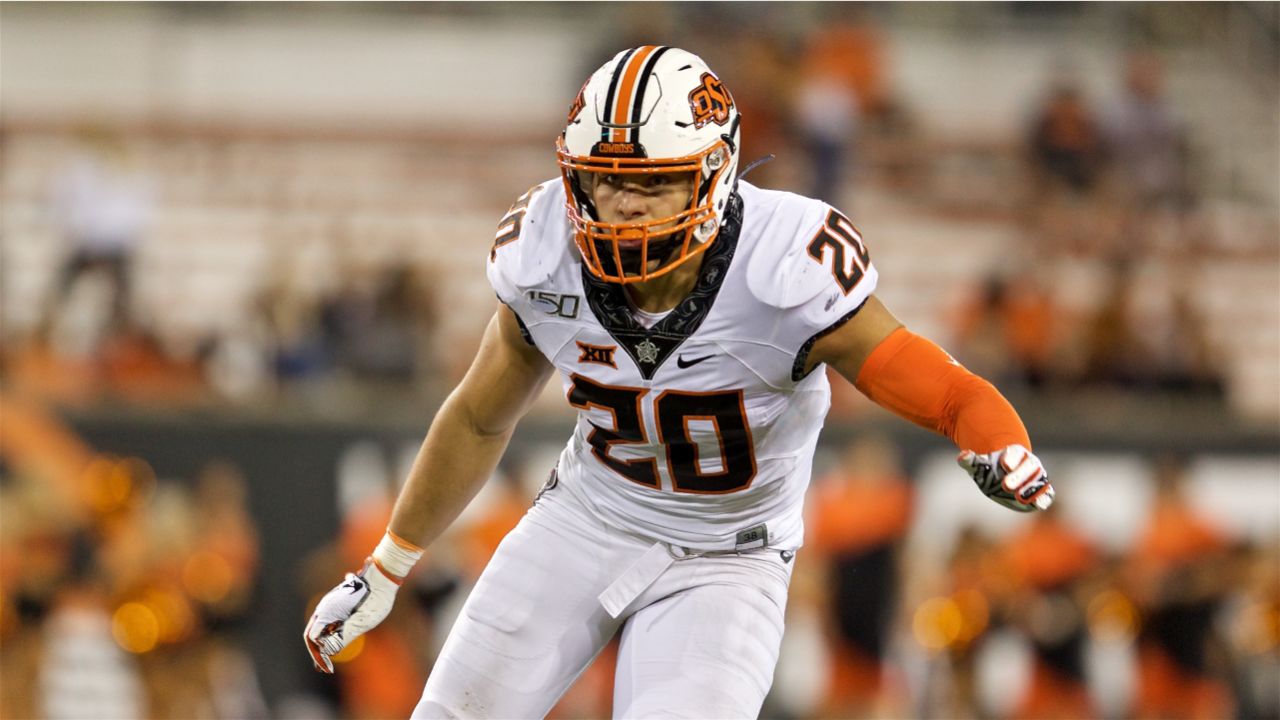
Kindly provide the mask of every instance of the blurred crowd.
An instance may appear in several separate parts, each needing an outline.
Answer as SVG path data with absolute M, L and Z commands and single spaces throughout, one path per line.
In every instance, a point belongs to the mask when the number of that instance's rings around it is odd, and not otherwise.
M 1153 499 L 1131 545 L 1111 550 L 1063 517 L 1061 509 L 1030 517 L 1006 532 L 965 525 L 936 558 L 917 539 L 923 532 L 915 496 L 920 483 L 905 472 L 898 447 L 874 434 L 850 443 L 809 492 L 805 542 L 793 579 L 782 658 L 763 718 L 802 718 L 1270 718 L 1280 711 L 1280 537 L 1263 544 L 1202 514 L 1184 493 L 1187 457 L 1151 457 Z M 510 457 L 462 518 L 430 549 L 407 583 L 405 595 L 388 622 L 338 656 L 337 701 L 346 717 L 399 717 L 409 712 L 459 607 L 495 549 L 534 499 L 539 478 L 520 457 Z M 311 605 L 333 584 L 336 568 L 357 566 L 389 520 L 395 478 L 385 474 L 348 506 L 340 537 L 307 560 L 303 587 Z M 607 648 L 550 715 L 557 718 L 607 717 L 610 713 L 616 647 Z
M 254 607 L 260 564 L 257 524 L 246 503 L 246 480 L 233 464 L 211 459 L 194 479 L 158 478 L 145 459 L 96 453 L 56 417 L 33 405 L 5 396 L 0 403 L 4 423 L 0 457 L 0 717 L 57 719 L 110 718 L 265 718 L 270 715 L 257 681 L 257 660 L 245 651 L 240 631 Z
M 921 479 L 907 474 L 900 449 L 878 435 L 866 435 L 828 458 L 808 497 L 805 546 L 798 555 L 781 660 L 765 718 L 1271 718 L 1280 713 L 1280 537 L 1265 538 L 1205 514 L 1184 491 L 1189 458 L 1169 455 L 1147 458 L 1153 492 L 1143 520 L 1122 549 L 1101 541 L 1062 514 L 1072 498 L 1003 529 L 967 523 L 951 537 L 919 515 Z M 301 644 L 249 654 L 244 632 L 263 613 L 262 574 L 297 578 L 288 613 L 301 626 L 307 611 L 346 569 L 356 568 L 386 527 L 399 478 L 393 463 L 375 446 L 355 445 L 337 467 L 339 522 L 330 544 L 301 559 L 279 557 L 265 566 L 259 526 L 295 522 L 284 508 L 250 507 L 245 475 L 230 461 L 210 459 L 193 478 L 159 478 L 143 458 L 103 456 L 42 407 L 4 396 L 0 485 L 0 717 L 27 718 L 383 718 L 408 716 L 459 606 L 502 539 L 534 500 L 540 478 L 534 463 L 512 452 L 476 500 L 417 566 L 389 619 L 338 656 L 336 677 L 304 672 Z M 607 717 L 617 648 L 609 647 L 551 713 L 556 718 Z M 268 703 L 257 682 L 264 663 L 298 665 L 302 687 Z
M 158 479 L 144 458 L 102 456 L 50 414 L 44 401 L 72 405 L 118 402 L 154 407 L 243 406 L 319 397 L 431 400 L 452 386 L 470 362 L 474 346 L 442 331 L 455 299 L 442 290 L 452 266 L 393 255 L 370 264 L 353 235 L 336 243 L 338 277 L 301 284 L 296 257 L 279 258 L 270 277 L 258 278 L 246 321 L 196 336 L 168 336 L 157 321 L 167 312 L 139 294 L 138 252 L 164 207 L 166 174 L 136 159 L 131 138 L 94 125 L 78 132 L 71 157 L 47 179 L 47 218 L 61 236 L 60 255 L 31 327 L 5 327 L 0 356 L 0 718 L 136 718 L 406 717 L 450 623 L 489 556 L 534 499 L 541 473 L 512 456 L 456 526 L 427 552 L 388 621 L 344 652 L 335 678 L 308 677 L 312 695 L 291 708 L 269 708 L 255 678 L 264 658 L 249 655 L 242 635 L 266 571 L 296 573 L 298 568 L 264 568 L 258 530 L 277 509 L 249 507 L 244 474 L 231 462 L 213 459 L 194 477 Z M 1217 236 L 1207 220 L 1197 143 L 1170 103 L 1159 53 L 1135 51 L 1115 73 L 1121 94 L 1109 103 L 1093 98 L 1070 65 L 1050 72 L 1018 138 L 947 145 L 924 135 L 921 118 L 930 109 L 909 106 L 894 87 L 884 37 L 871 22 L 834 18 L 810 31 L 683 40 L 728 75 L 745 121 L 743 161 L 778 156 L 752 170 L 752 182 L 815 195 L 856 217 L 869 196 L 891 194 L 919 213 L 1000 223 L 1012 229 L 1002 262 L 970 277 L 962 297 L 942 298 L 943 341 L 964 364 L 1005 388 L 1153 391 L 1219 397 L 1231 381 L 1228 358 L 1211 342 L 1205 305 L 1195 292 L 1202 262 L 1235 253 L 1275 263 L 1273 236 L 1260 244 Z M 892 445 L 874 438 L 851 445 L 810 491 L 806 546 L 797 558 L 782 662 L 766 717 L 1280 718 L 1280 551 L 1206 519 L 1182 492 L 1186 458 L 1149 458 L 1157 494 L 1131 547 L 1105 549 L 1053 510 L 1004 534 L 974 524 L 953 537 L 947 558 L 932 558 L 917 548 L 919 488 Z M 344 569 L 356 568 L 384 530 L 397 478 L 389 472 L 342 503 L 343 523 L 332 543 L 300 563 L 297 622 Z M 554 718 L 608 716 L 614 649 L 608 649 L 561 702 Z M 958 159 L 992 169 L 993 188 L 948 185 L 945 167 Z M 1083 261 L 1106 270 L 1069 299 L 1061 287 Z M 664 13 L 648 9 L 635 31 L 656 27 L 675 42 L 693 31 L 661 26 Z M 478 188 L 498 218 L 520 188 Z M 485 238 L 472 238 L 476 266 L 486 252 Z
M 167 309 L 139 302 L 136 290 L 136 253 L 157 209 L 155 180 L 131 155 L 125 139 L 98 125 L 80 129 L 73 154 L 52 180 L 47 215 L 60 231 L 66 250 L 33 329 L 24 338 L 7 337 L 0 365 L 15 384 L 52 400 L 77 406 L 106 400 L 163 406 L 191 406 L 219 400 L 241 403 L 261 402 L 280 391 L 304 389 L 327 380 L 326 393 L 341 381 L 396 389 L 434 383 L 440 370 L 432 332 L 438 312 L 430 268 L 399 259 L 374 267 L 348 256 L 335 261 L 343 274 L 318 294 L 302 290 L 293 258 L 283 258 L 260 284 L 249 313 L 233 327 L 185 337 L 164 336 L 157 326 Z M 354 255 L 353 238 L 342 238 L 335 251 Z
M 972 299 L 957 312 L 957 353 L 990 378 L 1039 387 L 1055 383 L 1221 395 L 1225 360 L 1211 347 L 1204 310 L 1193 301 L 1199 264 L 1215 252 L 1201 226 L 1189 138 L 1164 96 L 1162 67 L 1156 55 L 1135 52 L 1124 67 L 1124 94 L 1119 104 L 1101 111 L 1092 108 L 1069 69 L 1053 80 L 1035 114 L 1025 142 L 1029 186 L 1021 219 L 1033 249 L 1012 253 L 1013 265 L 994 272 L 973 289 Z M 1052 292 L 1056 269 L 1072 257 L 1095 259 L 1108 268 L 1095 306 L 1080 314 L 1059 306 Z M 1138 268 L 1154 261 L 1164 261 L 1169 270 L 1154 302 L 1138 303 L 1143 284 Z
M 704 52 L 733 68 L 735 96 L 747 121 L 743 161 L 778 156 L 752 170 L 754 182 L 811 194 L 844 208 L 856 218 L 867 197 L 889 195 L 939 217 L 980 218 L 1012 228 L 1010 243 L 960 297 L 944 296 L 928 311 L 947 327 L 942 340 L 960 360 L 999 383 L 1040 387 L 1102 387 L 1222 395 L 1232 363 L 1210 341 L 1206 301 L 1197 282 L 1205 260 L 1241 252 L 1272 253 L 1267 243 L 1218 237 L 1209 221 L 1197 172 L 1197 144 L 1167 96 L 1161 57 L 1154 51 L 1134 51 L 1116 71 L 1119 98 L 1104 102 L 1088 96 L 1079 71 L 1066 63 L 1047 72 L 1039 107 L 1027 108 L 1024 137 L 939 143 L 922 132 L 919 117 L 927 108 L 909 107 L 894 87 L 882 35 L 867 22 L 835 20 L 799 37 L 753 36 L 712 43 Z M 48 216 L 62 234 L 64 253 L 33 327 L 6 332 L 2 367 L 16 380 L 59 400 L 89 402 L 105 398 L 147 403 L 256 402 L 294 392 L 349 385 L 446 390 L 467 367 L 472 345 L 440 332 L 447 267 L 404 257 L 362 258 L 360 236 L 339 233 L 334 239 L 336 277 L 300 283 L 298 258 L 279 257 L 267 277 L 257 279 L 252 311 L 233 327 L 220 326 L 196 337 L 165 335 L 157 321 L 168 311 L 138 298 L 135 252 L 163 204 L 155 169 L 131 159 L 129 143 L 101 127 L 87 127 L 77 137 L 77 151 L 49 181 Z M 966 162 L 982 168 L 984 189 L 957 189 L 947 169 Z M 495 222 L 506 200 L 493 200 Z M 476 195 L 489 198 L 496 190 L 476 187 Z M 1095 271 L 1077 278 L 1082 262 Z
M 1177 718 L 1274 717 L 1280 710 L 1280 553 L 1274 542 L 1263 547 L 1206 518 L 1184 494 L 1186 458 L 1167 456 L 1152 459 L 1155 494 L 1143 525 L 1128 548 L 1111 552 L 1063 517 L 1063 506 L 1034 515 L 1007 533 L 993 533 L 976 524 L 962 527 L 937 565 L 924 558 L 913 543 L 912 483 L 901 472 L 892 447 L 873 437 L 851 444 L 837 468 L 820 481 L 811 499 L 806 549 L 813 562 L 797 566 L 799 595 L 790 612 L 814 612 L 829 646 L 824 700 L 791 711 L 790 716 L 856 717 Z

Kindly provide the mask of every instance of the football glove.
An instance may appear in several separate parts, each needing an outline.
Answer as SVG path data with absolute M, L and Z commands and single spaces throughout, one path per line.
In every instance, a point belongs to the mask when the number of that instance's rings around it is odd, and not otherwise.
M 1019 512 L 1027 512 L 1048 509 L 1053 503 L 1055 491 L 1049 481 L 1048 474 L 1039 458 L 1022 445 L 1014 444 L 1001 450 L 980 454 L 965 449 L 957 457 L 957 462 L 974 480 L 981 491 L 995 502 Z
M 396 593 L 412 566 L 422 554 L 422 549 L 409 550 L 403 541 L 398 542 L 389 533 L 365 562 L 359 573 L 348 573 L 341 584 L 331 590 L 321 599 L 304 631 L 304 641 L 316 669 L 329 675 L 335 671 L 331 657 L 342 651 L 351 641 L 375 627 L 388 615 L 394 603 Z

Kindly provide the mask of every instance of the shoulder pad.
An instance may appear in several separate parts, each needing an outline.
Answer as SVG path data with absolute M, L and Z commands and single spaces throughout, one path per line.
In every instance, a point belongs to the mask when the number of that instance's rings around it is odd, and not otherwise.
M 557 178 L 532 187 L 515 202 L 499 223 L 487 263 L 487 273 L 494 290 L 503 301 L 509 303 L 522 294 L 523 290 L 545 281 L 561 267 L 573 249 L 564 212 L 564 192 L 562 182 Z
M 829 289 L 833 282 L 831 270 L 808 255 L 807 247 L 823 226 L 826 217 L 831 208 L 825 203 L 790 193 L 748 188 L 743 200 L 749 203 L 744 210 L 744 218 L 754 226 L 751 230 L 756 239 L 747 265 L 747 284 L 753 295 L 766 305 L 784 309 L 798 306 Z

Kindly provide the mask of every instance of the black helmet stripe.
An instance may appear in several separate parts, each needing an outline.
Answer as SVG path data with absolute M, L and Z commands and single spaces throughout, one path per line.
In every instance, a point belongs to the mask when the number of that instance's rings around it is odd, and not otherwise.
M 650 76 L 662 55 L 671 48 L 664 46 L 659 48 L 651 54 L 640 75 L 639 84 L 635 92 L 635 99 L 631 111 L 630 122 L 637 125 L 630 131 L 630 141 L 637 144 L 641 143 L 639 133 L 640 129 L 639 125 L 644 119 L 642 115 L 644 97 Z

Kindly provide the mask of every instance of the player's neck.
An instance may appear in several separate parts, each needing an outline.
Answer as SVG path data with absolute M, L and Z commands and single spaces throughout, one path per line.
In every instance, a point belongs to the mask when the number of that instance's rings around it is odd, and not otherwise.
M 632 303 L 640 310 L 650 313 L 659 313 L 669 311 L 678 305 L 691 291 L 697 280 L 703 258 L 701 253 L 665 275 L 643 282 L 626 285 L 625 289 Z

